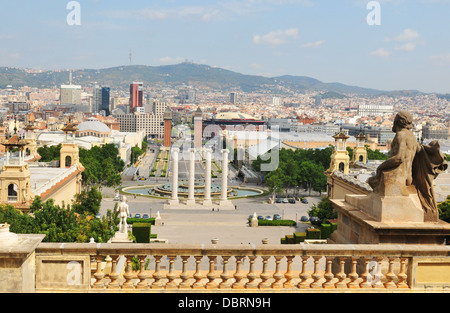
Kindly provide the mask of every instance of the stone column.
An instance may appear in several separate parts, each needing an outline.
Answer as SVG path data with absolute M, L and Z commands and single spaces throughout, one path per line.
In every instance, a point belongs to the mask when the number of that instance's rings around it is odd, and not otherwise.
M 175 147 L 172 151 L 172 163 L 173 161 L 172 170 L 172 197 L 170 201 L 169 202 L 170 205 L 175 205 L 179 204 L 178 193 L 178 179 L 179 173 L 178 173 L 179 153 L 179 149 Z
M 195 155 L 195 149 L 191 147 L 190 152 L 190 160 L 189 179 L 189 185 L 188 194 L 187 205 L 195 205 Z
M 228 197 L 228 155 L 229 151 L 227 149 L 223 149 L 222 152 L 222 191 L 221 195 L 220 204 L 229 204 Z
M 205 152 L 206 159 L 205 176 L 205 192 L 203 205 L 212 205 L 211 194 L 211 164 L 212 152 L 210 149 L 206 149 Z

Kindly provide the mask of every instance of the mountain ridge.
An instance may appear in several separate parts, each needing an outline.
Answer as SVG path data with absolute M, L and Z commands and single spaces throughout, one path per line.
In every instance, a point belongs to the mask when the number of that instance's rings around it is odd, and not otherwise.
M 308 91 L 325 92 L 333 92 L 343 94 L 380 95 L 390 92 L 381 90 L 348 85 L 338 82 L 326 83 L 314 78 L 306 76 L 283 75 L 276 77 L 266 77 L 258 75 L 248 75 L 217 67 L 206 65 L 185 62 L 180 64 L 156 66 L 138 65 L 128 65 L 99 69 L 79 69 L 73 71 L 73 84 L 88 85 L 95 83 L 114 88 L 127 88 L 131 82 L 138 81 L 147 84 L 163 84 L 177 86 L 185 84 L 197 87 L 205 87 L 218 90 L 225 90 L 240 89 L 244 91 L 250 91 L 267 90 L 278 93 L 303 93 Z M 8 85 L 15 87 L 25 86 L 43 88 L 53 87 L 69 83 L 69 70 L 51 70 L 39 72 L 32 70 L 4 67 L 0 67 L 0 88 L 4 88 Z

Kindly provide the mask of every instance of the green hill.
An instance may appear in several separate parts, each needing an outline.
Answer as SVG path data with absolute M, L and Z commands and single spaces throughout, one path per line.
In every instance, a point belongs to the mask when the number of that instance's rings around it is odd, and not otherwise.
M 86 86 L 95 82 L 101 85 L 116 88 L 127 88 L 132 81 L 139 81 L 147 85 L 160 85 L 178 86 L 184 84 L 196 87 L 205 87 L 217 90 L 229 90 L 233 88 L 239 88 L 245 92 L 262 90 L 271 91 L 298 92 L 302 93 L 306 91 L 332 92 L 342 94 L 355 93 L 371 95 L 382 94 L 384 91 L 345 85 L 338 83 L 325 83 L 313 78 L 302 76 L 283 76 L 271 78 L 267 77 L 243 74 L 220 68 L 190 63 L 182 63 L 182 64 L 162 66 L 121 66 L 103 69 L 85 69 L 73 71 L 73 84 Z M 1 67 L 0 72 L 0 88 L 4 88 L 8 85 L 15 87 L 27 86 L 40 88 L 53 87 L 69 83 L 69 71 L 49 71 L 38 73 L 30 73 L 23 69 Z

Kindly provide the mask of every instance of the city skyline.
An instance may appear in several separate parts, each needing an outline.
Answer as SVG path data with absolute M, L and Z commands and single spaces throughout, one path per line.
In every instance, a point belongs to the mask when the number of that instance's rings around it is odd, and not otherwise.
M 412 1 L 392 0 L 374 1 L 380 5 L 380 25 L 368 25 L 368 15 L 374 12 L 365 6 L 371 1 L 354 0 L 342 1 L 276 0 L 177 1 L 135 1 L 131 3 L 99 0 L 80 0 L 80 25 L 69 25 L 69 1 L 46 1 L 32 1 L 0 2 L 3 31 L 0 35 L 0 66 L 43 69 L 75 69 L 86 68 L 97 69 L 131 64 L 156 66 L 180 63 L 186 60 L 247 74 L 274 77 L 284 75 L 309 76 L 320 80 L 383 90 L 419 90 L 425 92 L 450 93 L 447 81 L 450 64 L 450 43 L 442 38 L 450 26 L 446 21 L 446 13 L 450 7 L 450 0 L 416 0 Z

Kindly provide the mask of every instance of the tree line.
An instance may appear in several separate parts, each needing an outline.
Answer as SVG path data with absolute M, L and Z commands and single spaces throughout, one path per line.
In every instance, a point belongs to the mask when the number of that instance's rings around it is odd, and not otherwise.
M 278 194 L 286 193 L 292 190 L 296 193 L 302 188 L 311 194 L 311 190 L 321 193 L 326 191 L 327 178 L 324 172 L 329 168 L 331 160 L 331 156 L 335 147 L 331 145 L 323 149 L 299 149 L 293 150 L 283 148 L 279 150 L 279 165 L 276 170 L 269 172 L 261 172 L 261 163 L 270 163 L 271 159 L 265 161 L 260 156 L 252 162 L 252 167 L 257 171 L 262 173 L 264 180 L 268 187 L 270 192 Z M 384 154 L 379 150 L 373 150 L 366 146 L 369 160 L 384 160 L 388 159 L 388 155 Z M 351 159 L 353 153 L 353 149 L 347 147 Z
M 84 186 L 97 185 L 101 185 L 109 187 L 114 187 L 118 186 L 123 182 L 120 174 L 125 165 L 124 161 L 118 156 L 118 148 L 113 144 L 107 144 L 102 146 L 95 146 L 88 150 L 80 148 L 79 152 L 80 162 L 85 169 L 82 174 L 82 182 Z M 41 162 L 49 162 L 60 159 L 61 144 L 56 146 L 44 146 L 39 148 L 38 152 L 41 157 Z

